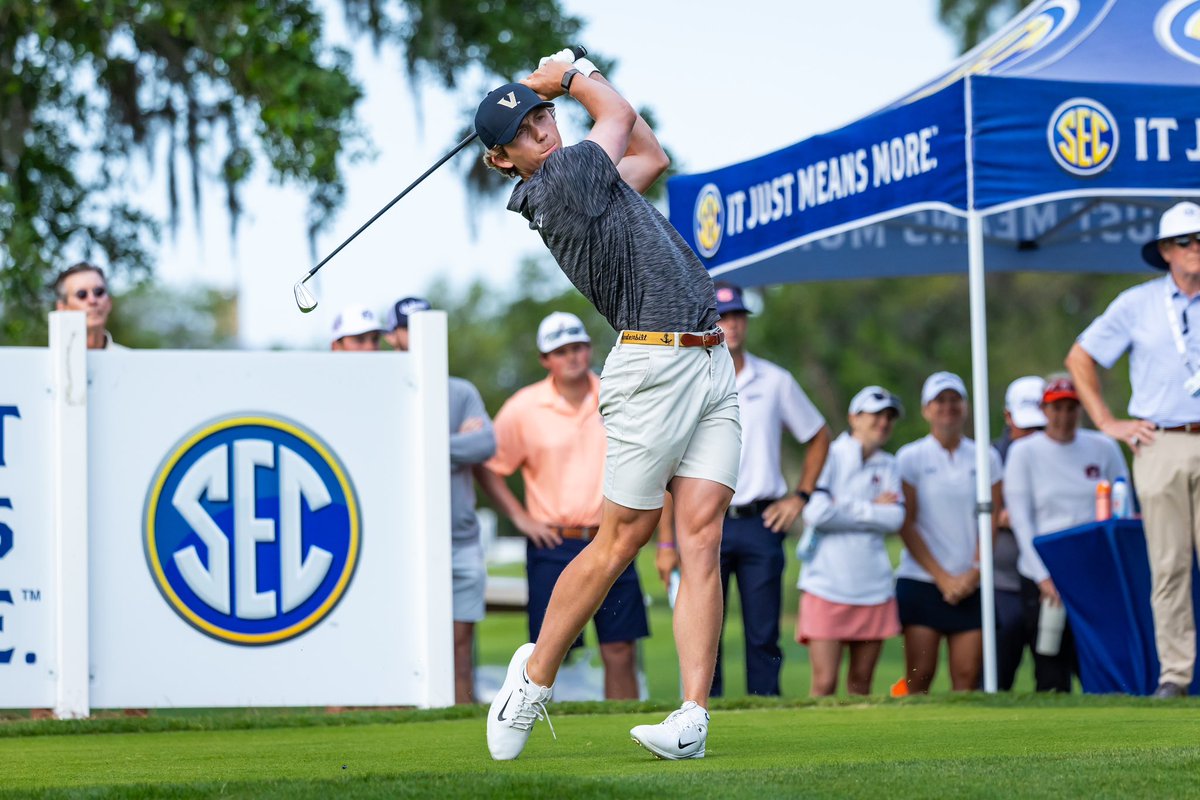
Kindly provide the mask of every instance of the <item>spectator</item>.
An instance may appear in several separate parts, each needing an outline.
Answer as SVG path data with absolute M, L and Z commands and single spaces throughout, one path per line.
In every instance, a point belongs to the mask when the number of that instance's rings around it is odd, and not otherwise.
M 806 527 L 799 554 L 805 562 L 798 586 L 802 590 L 797 619 L 797 641 L 808 646 L 812 672 L 811 695 L 820 696 L 835 694 L 843 650 L 849 650 L 848 693 L 868 695 L 884 640 L 901 633 L 891 567 L 884 537 L 899 530 L 905 516 L 901 500 L 901 482 L 895 457 L 883 450 L 903 409 L 897 397 L 878 386 L 868 386 L 855 395 L 849 406 L 849 430 L 834 441 L 815 491 L 802 513 Z
M 982 662 L 980 579 L 975 487 L 975 443 L 964 435 L 967 391 L 960 377 L 948 372 L 936 372 L 925 381 L 921 394 L 922 414 L 931 427 L 930 435 L 902 447 L 897 454 L 907 515 L 900 533 L 905 546 L 897 572 L 896 592 L 905 640 L 906 681 L 908 694 L 927 693 L 935 675 L 941 638 L 948 640 L 951 687 L 956 691 L 970 691 L 978 685 Z M 999 457 L 990 447 L 993 507 L 999 507 L 1001 499 L 1001 471 Z
M 722 590 L 727 599 L 731 577 L 736 577 L 744 625 L 747 692 L 752 695 L 779 695 L 782 660 L 779 624 L 782 600 L 782 579 L 785 562 L 783 540 L 810 497 L 829 451 L 830 433 L 825 421 L 793 377 L 781 367 L 746 352 L 745 342 L 749 313 L 740 288 L 724 282 L 716 284 L 716 308 L 734 366 L 742 434 L 738 486 L 724 517 L 720 554 Z M 781 467 L 781 441 L 784 428 L 808 447 L 798 487 L 790 492 Z M 658 564 L 660 575 L 666 576 L 678 562 L 676 550 L 660 549 Z M 723 652 L 719 649 L 710 696 L 719 697 L 723 694 Z M 660 544 L 671 539 L 670 528 L 664 524 Z
M 421 311 L 431 310 L 431 306 L 429 302 L 421 298 L 415 297 L 406 297 L 397 301 L 389 307 L 386 319 L 385 337 L 390 346 L 396 351 L 407 351 L 409 347 L 409 341 L 408 320 L 411 315 Z
M 537 338 L 541 364 L 548 373 L 545 379 L 522 389 L 505 402 L 495 419 L 497 454 L 477 474 L 486 493 L 526 537 L 530 641 L 537 640 L 555 583 L 565 568 L 598 532 L 602 514 L 606 435 L 599 411 L 600 379 L 590 370 L 591 342 L 581 320 L 573 314 L 555 311 L 540 322 Z M 640 696 L 636 675 L 635 641 L 650 633 L 636 564 L 631 563 L 619 576 L 593 617 L 605 672 L 604 682 L 606 699 L 635 699 Z M 517 499 L 503 479 L 520 469 L 525 485 L 525 503 Z M 572 646 L 584 644 L 581 633 Z
M 1021 578 L 1017 566 L 1019 551 L 1006 508 L 1000 508 L 997 514 L 993 561 L 996 620 L 996 640 L 998 689 L 1010 692 L 1027 645 L 1032 648 L 1033 642 L 1026 634 L 1024 609 L 1021 597 Z M 1002 463 L 1006 462 L 1010 446 L 1016 441 L 1035 433 L 1046 426 L 1046 418 L 1041 409 L 1045 380 L 1037 376 L 1025 376 L 1015 380 L 1008 386 L 1005 397 L 1005 430 L 993 443 Z
M 1035 642 L 1041 604 L 1062 605 L 1052 579 L 1033 546 L 1033 538 L 1080 525 L 1095 519 L 1096 486 L 1101 480 L 1128 479 L 1127 468 L 1117 444 L 1098 432 L 1079 429 L 1080 405 L 1076 389 L 1069 379 L 1059 378 L 1046 385 L 1042 405 L 1047 421 L 1046 428 L 1013 444 L 1004 470 L 1004 499 L 1018 543 L 1026 642 Z M 1078 674 L 1078 663 L 1069 624 L 1065 625 L 1058 655 L 1044 655 L 1034 651 L 1036 691 L 1070 692 L 1072 674 Z
M 383 331 L 379 325 L 375 313 L 366 306 L 354 305 L 344 309 L 335 316 L 332 326 L 331 341 L 331 351 L 352 351 L 357 352 L 378 351 L 380 347 L 380 336 Z
M 1200 297 L 1200 205 L 1184 201 L 1168 209 L 1160 219 L 1157 239 L 1142 246 L 1142 259 L 1169 274 L 1124 291 L 1080 336 L 1065 359 L 1083 406 L 1100 431 L 1129 445 L 1134 455 L 1133 470 L 1141 503 L 1152 582 L 1151 600 L 1160 670 L 1156 698 L 1184 697 L 1193 679 L 1196 653 L 1191 573 L 1196 542 L 1200 542 L 1200 516 L 1193 511 L 1200 503 L 1200 399 L 1200 326 L 1189 326 L 1188 319 L 1198 320 L 1196 304 Z M 1132 394 L 1128 408 L 1131 419 L 1116 419 L 1101 394 L 1097 364 L 1109 369 L 1128 350 Z
M 450 434 L 452 555 L 454 663 L 456 704 L 474 703 L 474 658 L 475 624 L 483 620 L 485 613 L 486 568 L 477 516 L 473 470 L 495 454 L 496 442 L 493 428 L 478 390 L 467 380 L 451 376 L 448 385 Z
M 86 311 L 87 349 L 125 350 L 129 349 L 114 342 L 106 326 L 113 307 L 112 300 L 103 270 L 87 262 L 80 262 L 60 272 L 53 285 L 56 301 L 56 311 Z

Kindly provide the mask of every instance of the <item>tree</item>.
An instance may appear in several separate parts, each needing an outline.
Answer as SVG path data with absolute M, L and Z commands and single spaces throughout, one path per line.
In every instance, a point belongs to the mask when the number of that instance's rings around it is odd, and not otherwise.
M 90 258 L 136 279 L 150 274 L 159 225 L 131 200 L 130 159 L 139 154 L 152 163 L 165 142 L 170 226 L 178 223 L 178 194 L 185 182 L 197 206 L 204 182 L 200 162 L 205 154 L 219 163 L 230 223 L 236 229 L 240 211 L 238 190 L 255 169 L 264 166 L 272 177 L 308 190 L 310 232 L 320 228 L 343 199 L 342 160 L 364 153 L 366 141 L 353 116 L 362 91 L 352 78 L 350 53 L 327 44 L 319 0 L 145 0 L 4 0 L 0 12 L 0 343 L 43 342 L 48 281 L 69 259 Z M 527 67 L 530 53 L 551 52 L 576 35 L 581 22 L 562 13 L 557 0 L 517 0 L 450 5 L 436 0 L 341 0 L 352 26 L 382 45 L 403 47 L 410 76 L 452 88 L 468 65 L 508 77 Z M 176 175 L 176 155 L 184 156 L 190 175 Z
M 979 43 L 1022 9 L 1030 4 L 1031 0 L 939 0 L 939 20 L 958 37 L 961 50 L 965 52 Z

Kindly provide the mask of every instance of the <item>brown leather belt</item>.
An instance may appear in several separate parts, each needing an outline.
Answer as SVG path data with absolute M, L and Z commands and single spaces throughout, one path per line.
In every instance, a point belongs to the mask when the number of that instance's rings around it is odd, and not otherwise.
M 599 529 L 598 527 L 571 527 L 551 526 L 561 537 L 571 539 L 576 539 L 584 541 L 589 541 L 595 537 Z
M 679 347 L 711 347 L 721 344 L 725 339 L 724 332 L 719 330 L 714 332 L 698 334 L 690 333 L 652 332 L 627 330 L 621 332 L 620 345 L 645 345 L 675 347 L 677 338 Z
M 1159 430 L 1167 432 L 1175 432 L 1200 433 L 1200 422 L 1191 422 L 1180 426 L 1170 427 L 1160 427 Z

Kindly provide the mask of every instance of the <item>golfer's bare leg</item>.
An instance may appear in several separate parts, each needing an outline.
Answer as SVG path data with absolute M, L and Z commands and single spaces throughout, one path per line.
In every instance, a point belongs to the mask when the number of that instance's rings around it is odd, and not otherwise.
M 571 645 L 587 623 L 596 613 L 615 581 L 633 560 L 642 546 L 648 542 L 659 520 L 661 509 L 639 510 L 617 504 L 606 498 L 600 527 L 596 536 L 570 563 L 560 575 L 551 596 L 534 651 L 526 665 L 526 673 L 533 682 L 542 686 L 551 686 Z
M 676 543 L 680 559 L 681 579 L 673 616 L 673 624 L 684 698 L 707 708 L 715 666 L 723 614 L 723 602 L 720 572 L 720 547 L 724 515 L 734 492 L 718 482 L 695 478 L 675 477 L 670 484 L 675 509 Z

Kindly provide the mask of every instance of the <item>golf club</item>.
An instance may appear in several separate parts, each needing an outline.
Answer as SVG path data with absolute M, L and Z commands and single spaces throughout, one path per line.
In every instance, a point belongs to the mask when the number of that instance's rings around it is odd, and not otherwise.
M 452 149 L 437 161 L 375 214 L 335 249 L 315 266 L 301 279 L 294 286 L 294 295 L 296 303 L 301 312 L 307 313 L 316 308 L 318 301 L 304 284 L 320 269 L 365 230 L 369 227 L 415 187 L 447 161 L 476 139 L 478 134 L 473 131 Z M 587 49 L 580 45 L 570 47 L 576 60 L 587 55 Z

